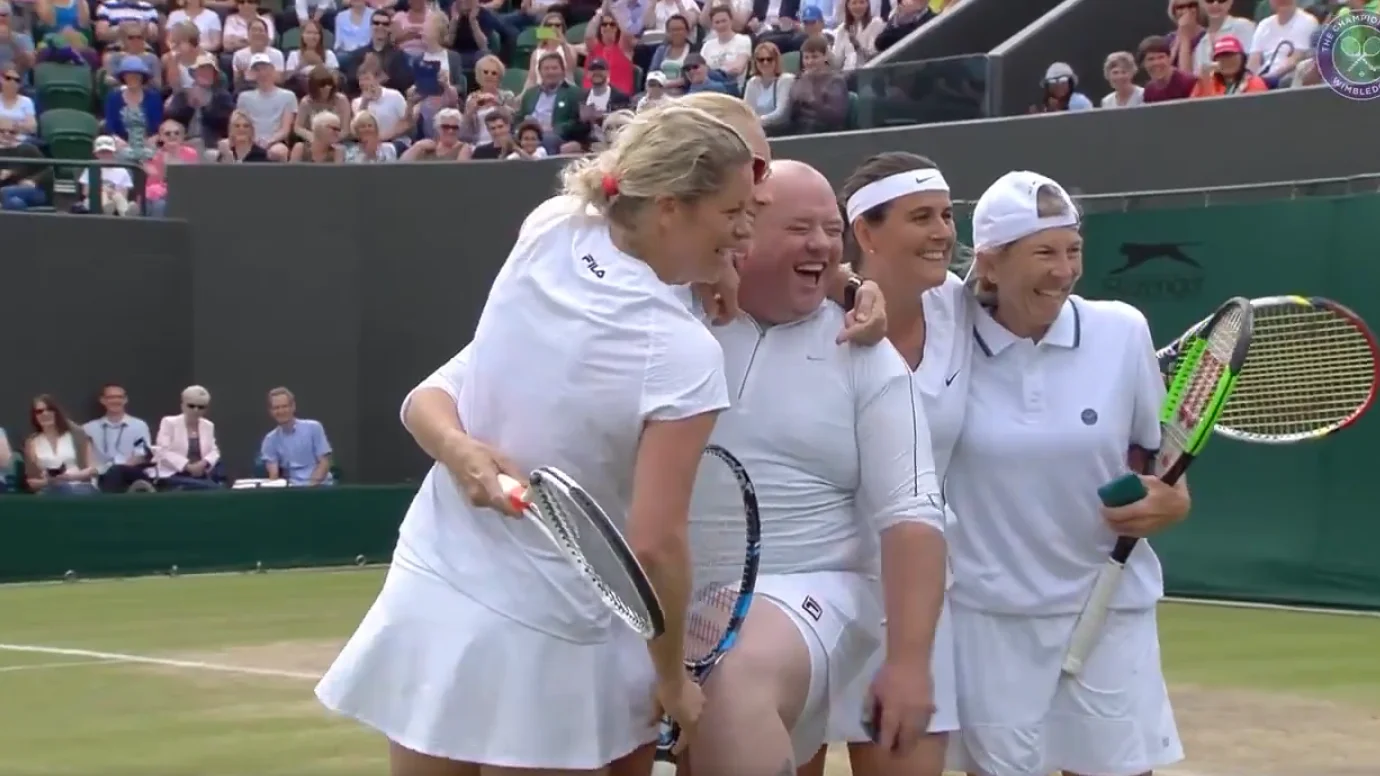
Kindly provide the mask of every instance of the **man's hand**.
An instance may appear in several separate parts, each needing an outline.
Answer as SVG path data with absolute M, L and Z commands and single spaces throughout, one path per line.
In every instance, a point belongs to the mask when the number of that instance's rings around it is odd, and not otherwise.
M 187 464 L 185 468 L 188 474 L 195 477 L 199 477 L 204 474 L 207 466 L 205 461 L 194 461 Z
M 527 476 L 502 454 L 483 443 L 461 434 L 456 434 L 447 441 L 440 456 L 441 462 L 449 471 L 457 484 L 461 487 L 470 503 L 476 506 L 494 509 L 510 517 L 519 518 L 523 515 L 512 504 L 498 480 L 499 473 L 512 477 L 527 486 Z
M 846 342 L 868 346 L 877 344 L 885 338 L 887 333 L 887 322 L 885 300 L 877 284 L 870 280 L 865 280 L 856 293 L 854 308 L 845 314 L 845 326 L 836 339 L 837 343 L 842 344 Z
M 888 658 L 872 682 L 869 698 L 873 711 L 872 724 L 875 729 L 874 741 L 884 753 L 902 757 L 909 754 L 926 733 L 935 710 L 930 666 L 928 661 L 909 656 L 903 656 L 895 660 Z
M 1138 475 L 1148 493 L 1145 497 L 1129 505 L 1118 507 L 1102 507 L 1102 514 L 1109 527 L 1119 536 L 1147 538 L 1184 519 L 1191 508 L 1191 500 L 1185 481 L 1181 480 L 1173 486 L 1166 484 L 1156 476 Z
M 711 284 L 705 283 L 692 284 L 692 288 L 707 316 L 713 325 L 724 325 L 735 319 L 740 312 L 737 295 L 740 281 L 734 261 L 728 260 L 725 265 L 717 282 Z

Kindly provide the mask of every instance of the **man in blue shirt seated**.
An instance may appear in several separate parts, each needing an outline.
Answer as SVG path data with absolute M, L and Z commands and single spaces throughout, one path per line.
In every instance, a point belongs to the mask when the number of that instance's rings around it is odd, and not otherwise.
M 150 492 L 154 490 L 150 480 L 151 447 L 154 439 L 146 422 L 125 412 L 128 398 L 126 389 L 117 383 L 107 383 L 101 390 L 100 403 L 106 411 L 104 415 L 83 424 L 83 430 L 91 441 L 99 477 L 99 487 L 104 492 Z
M 334 484 L 331 472 L 332 450 L 322 424 L 317 421 L 297 418 L 294 393 L 284 387 L 278 387 L 268 393 L 270 413 L 277 426 L 264 437 L 260 454 L 270 480 L 286 479 L 290 486 L 312 486 Z

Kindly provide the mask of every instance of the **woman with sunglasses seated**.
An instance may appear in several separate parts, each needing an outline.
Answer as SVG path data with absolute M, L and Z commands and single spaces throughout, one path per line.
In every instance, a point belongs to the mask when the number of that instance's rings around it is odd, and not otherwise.
M 70 422 L 66 414 L 51 396 L 45 394 L 36 397 L 31 404 L 30 419 L 33 432 L 26 440 L 24 450 L 25 476 L 29 491 L 38 494 L 69 495 L 86 495 L 98 492 L 94 483 L 96 475 L 91 442 L 80 427 Z
M 220 452 L 216 444 L 214 423 L 205 417 L 211 398 L 208 390 L 198 384 L 185 388 L 181 397 L 183 413 L 162 418 L 158 432 L 155 449 L 155 462 L 161 486 L 176 490 L 199 490 L 219 488 L 224 480 L 219 464 Z

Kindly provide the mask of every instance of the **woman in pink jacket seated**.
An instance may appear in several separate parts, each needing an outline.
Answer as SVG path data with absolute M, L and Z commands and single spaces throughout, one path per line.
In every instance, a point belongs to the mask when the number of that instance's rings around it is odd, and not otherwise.
M 213 423 L 205 417 L 211 398 L 208 390 L 198 384 L 185 388 L 181 397 L 183 413 L 162 418 L 157 435 L 155 454 L 155 463 L 161 484 L 172 489 L 212 489 L 221 487 L 223 479 L 219 465 L 220 453 L 216 443 Z

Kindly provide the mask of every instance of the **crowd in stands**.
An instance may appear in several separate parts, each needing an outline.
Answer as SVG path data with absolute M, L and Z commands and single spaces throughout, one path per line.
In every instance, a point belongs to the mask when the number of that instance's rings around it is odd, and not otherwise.
M 1169 0 L 1167 10 L 1170 23 L 1166 32 L 1144 38 L 1135 53 L 1120 51 L 1107 55 L 1103 75 L 1112 89 L 1096 103 L 1080 90 L 1079 78 L 1067 63 L 1057 62 L 1049 66 L 1041 82 L 1042 99 L 1030 107 L 1032 113 L 1127 107 L 1183 99 L 1207 98 L 1320 85 L 1323 81 L 1315 56 L 1324 25 L 1338 17 L 1359 12 L 1380 13 L 1380 0 L 1319 0 L 1307 5 L 1294 0 L 1259 0 L 1253 20 L 1232 15 L 1233 0 Z M 1145 71 L 1144 86 L 1136 85 L 1138 70 Z
M 112 383 L 102 387 L 99 396 L 102 414 L 83 424 L 75 423 L 51 394 L 34 397 L 29 409 L 30 430 L 14 448 L 6 431 L 0 428 L 0 493 L 15 492 L 49 495 L 87 495 L 99 493 L 205 490 L 227 487 L 229 483 L 216 439 L 216 426 L 208 417 L 212 397 L 205 387 L 194 385 L 182 390 L 179 413 L 161 418 L 155 435 L 147 422 L 127 412 L 129 398 L 124 386 Z M 276 387 L 267 393 L 268 414 L 274 426 L 264 435 L 254 466 L 255 477 L 239 481 L 238 485 L 319 486 L 334 484 L 337 476 L 331 447 L 321 422 L 297 417 L 295 396 L 288 388 Z
M 713 90 L 747 97 L 774 135 L 835 131 L 849 128 L 856 100 L 843 77 L 960 0 L 711 0 L 479 0 L 295 0 L 284 8 L 264 5 L 275 0 L 61 0 L 59 0 L 0 0 L 0 154 L 117 161 L 132 167 L 102 169 L 98 185 L 81 176 L 75 183 L 83 193 L 99 185 L 102 212 L 159 214 L 165 210 L 167 164 L 205 162 L 378 163 L 396 161 L 527 160 L 597 150 L 615 127 L 637 111 L 695 91 Z M 0 164 L 0 204 L 10 211 L 52 205 L 53 173 L 50 165 Z

